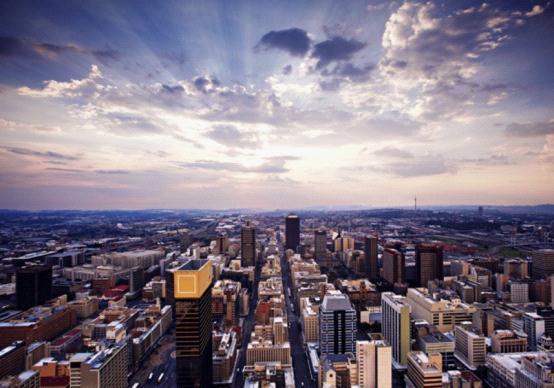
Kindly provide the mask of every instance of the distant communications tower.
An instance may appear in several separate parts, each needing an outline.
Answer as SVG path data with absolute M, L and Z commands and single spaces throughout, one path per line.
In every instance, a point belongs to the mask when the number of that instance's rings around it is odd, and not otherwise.
M 414 196 L 414 210 L 417 211 L 417 196 Z

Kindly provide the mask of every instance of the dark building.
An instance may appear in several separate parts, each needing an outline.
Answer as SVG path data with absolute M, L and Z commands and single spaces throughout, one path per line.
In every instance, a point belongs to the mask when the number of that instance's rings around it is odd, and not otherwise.
M 10 345 L 0 350 L 0 378 L 10 375 L 16 375 L 20 373 L 25 370 L 25 366 L 26 352 L 25 347 L 23 341 L 15 341 Z
M 386 248 L 383 252 L 382 259 L 383 273 L 383 277 L 390 285 L 399 284 L 403 284 L 406 282 L 405 269 L 405 258 L 403 253 L 395 249 L 391 248 Z
M 435 244 L 418 244 L 415 249 L 416 257 L 416 281 L 418 286 L 427 287 L 429 281 L 438 279 L 442 281 L 444 277 L 443 272 L 443 247 Z
M 18 308 L 24 310 L 44 303 L 51 298 L 52 292 L 52 270 L 50 266 L 42 265 L 33 265 L 23 267 L 16 272 L 16 292 Z
M 300 218 L 295 214 L 289 214 L 285 220 L 285 249 L 293 249 L 295 252 L 300 244 Z
M 130 270 L 129 275 L 129 292 L 133 294 L 141 291 L 144 285 L 145 281 L 144 269 L 140 267 L 135 267 Z
M 325 295 L 323 302 L 320 307 L 319 326 L 319 330 L 320 336 L 319 341 L 321 354 L 355 353 L 357 330 L 357 321 L 355 308 L 354 310 L 347 295 L 337 292 L 337 293 Z
M 315 259 L 320 259 L 324 257 L 326 253 L 327 249 L 327 234 L 325 230 L 321 229 L 320 230 L 316 230 L 314 233 L 314 255 Z
M 366 274 L 369 279 L 379 279 L 378 258 L 378 238 L 375 236 L 366 236 L 364 239 L 364 246 L 365 264 Z
M 169 270 L 173 276 L 172 288 L 173 296 L 173 305 L 175 312 L 176 344 L 176 387 L 212 387 L 212 313 L 211 292 L 213 276 L 211 262 L 208 260 L 192 259 L 179 266 Z
M 250 221 L 247 221 L 246 225 L 242 227 L 241 232 L 241 266 L 245 267 L 248 266 L 255 266 L 256 248 L 255 228 Z

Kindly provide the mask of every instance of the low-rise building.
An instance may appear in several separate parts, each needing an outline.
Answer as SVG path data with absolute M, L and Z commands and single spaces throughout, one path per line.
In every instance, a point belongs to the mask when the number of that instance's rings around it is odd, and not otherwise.
M 516 353 L 525 352 L 527 349 L 528 344 L 527 339 L 527 335 L 523 332 L 507 330 L 496 330 L 491 337 L 492 346 L 491 348 L 492 352 L 499 353 L 511 353 L 518 352 Z

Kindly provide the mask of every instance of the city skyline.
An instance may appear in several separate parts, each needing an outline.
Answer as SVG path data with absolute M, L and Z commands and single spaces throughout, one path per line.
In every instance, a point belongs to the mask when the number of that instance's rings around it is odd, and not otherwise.
M 418 205 L 529 205 L 553 202 L 554 188 L 550 181 L 554 170 L 554 76 L 554 51 L 547 38 L 554 32 L 554 4 L 546 1 L 440 2 L 395 1 L 311 2 L 207 2 L 197 3 L 164 2 L 160 4 L 122 2 L 68 3 L 20 1 L 0 3 L 0 208 L 31 209 L 121 209 L 170 208 L 226 209 L 236 208 L 295 209 L 316 206 L 409 207 L 417 194 Z

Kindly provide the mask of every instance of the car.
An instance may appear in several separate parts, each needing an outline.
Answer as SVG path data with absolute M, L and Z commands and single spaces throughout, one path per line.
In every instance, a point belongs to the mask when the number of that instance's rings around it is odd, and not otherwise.
M 151 372 L 148 377 L 147 381 L 151 381 L 153 379 L 154 375 L 154 374 L 155 373 Z
M 163 371 L 159 376 L 157 380 L 157 384 L 159 384 L 163 381 L 164 375 Z
M 132 386 L 132 388 L 138 388 L 140 384 L 137 382 L 135 382 Z

